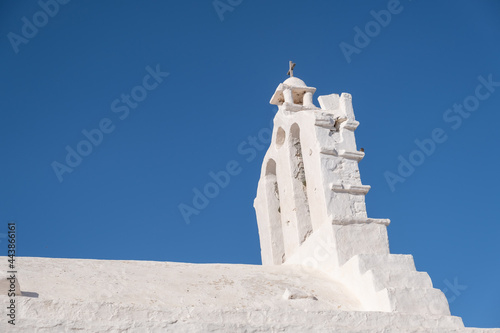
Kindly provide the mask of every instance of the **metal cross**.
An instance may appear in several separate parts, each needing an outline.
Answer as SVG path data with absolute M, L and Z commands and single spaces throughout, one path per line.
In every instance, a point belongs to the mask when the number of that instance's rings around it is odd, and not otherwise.
M 295 68 L 296 64 L 291 61 L 289 63 L 289 68 L 290 68 L 287 74 L 288 75 L 291 77 L 293 77 L 293 69 Z

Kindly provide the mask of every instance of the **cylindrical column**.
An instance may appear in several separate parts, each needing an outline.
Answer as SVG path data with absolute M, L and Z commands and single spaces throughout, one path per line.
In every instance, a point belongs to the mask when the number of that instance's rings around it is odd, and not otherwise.
M 293 99 L 292 90 L 288 88 L 283 91 L 285 102 L 286 103 L 294 104 L 293 103 Z
M 313 101 L 313 93 L 311 92 L 306 92 L 304 95 L 303 101 L 303 105 L 309 107 L 314 106 Z

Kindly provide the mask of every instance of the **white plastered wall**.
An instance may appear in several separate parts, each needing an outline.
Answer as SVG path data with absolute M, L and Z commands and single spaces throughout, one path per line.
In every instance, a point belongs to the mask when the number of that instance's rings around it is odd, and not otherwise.
M 367 217 L 365 197 L 371 186 L 362 185 L 358 165 L 365 153 L 358 150 L 354 133 L 359 124 L 354 115 L 351 95 L 346 93 L 318 97 L 320 108 L 313 105 L 311 101 L 315 88 L 308 87 L 300 79 L 291 78 L 279 85 L 270 103 L 280 106 L 274 120 L 272 142 L 265 156 L 255 202 L 258 222 L 263 265 L 293 264 L 313 267 L 327 273 L 343 282 L 359 299 L 366 311 L 378 311 L 416 313 L 437 316 L 450 316 L 449 307 L 443 292 L 432 288 L 432 283 L 427 273 L 416 271 L 412 256 L 390 254 L 386 227 L 390 221 L 386 219 L 373 219 Z M 272 166 L 270 173 L 269 162 Z

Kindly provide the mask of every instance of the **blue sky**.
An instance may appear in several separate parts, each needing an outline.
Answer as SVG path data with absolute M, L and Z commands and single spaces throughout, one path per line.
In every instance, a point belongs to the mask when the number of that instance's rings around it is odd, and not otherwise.
M 500 160 L 496 146 L 500 137 L 500 2 L 492 0 L 472 1 L 297 1 L 223 1 L 216 10 L 212 1 L 60 1 L 56 8 L 53 1 L 9 1 L 0 3 L 1 56 L 0 143 L 0 233 L 6 233 L 8 221 L 17 221 L 19 256 L 261 264 L 258 234 L 253 205 L 262 159 L 269 143 L 266 133 L 277 109 L 268 102 L 278 84 L 286 79 L 289 59 L 297 63 L 295 74 L 317 90 L 316 95 L 351 92 L 356 116 L 361 124 L 356 132 L 358 147 L 365 147 L 366 157 L 360 164 L 362 182 L 373 187 L 366 199 L 369 217 L 392 219 L 388 235 L 392 253 L 413 254 L 418 270 L 429 272 L 435 286 L 443 290 L 450 301 L 452 314 L 462 316 L 467 326 L 500 327 L 500 272 L 499 175 Z M 210 174 L 225 170 L 229 165 L 233 172 L 229 182 L 187 219 L 179 212 L 179 204 L 193 205 L 194 192 L 212 181 Z M 84 157 L 66 156 L 79 149 Z M 376 14 L 387 10 L 391 16 Z

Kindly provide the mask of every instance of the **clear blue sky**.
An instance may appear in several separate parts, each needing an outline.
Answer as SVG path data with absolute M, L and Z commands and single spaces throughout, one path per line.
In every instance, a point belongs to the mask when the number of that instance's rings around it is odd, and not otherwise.
M 289 60 L 297 62 L 296 75 L 318 89 L 316 95 L 351 92 L 356 115 L 361 124 L 356 132 L 358 147 L 365 147 L 366 157 L 360 164 L 362 183 L 373 186 L 366 199 L 369 217 L 390 218 L 389 236 L 392 253 L 413 254 L 418 270 L 429 272 L 435 286 L 446 292 L 454 315 L 462 316 L 467 326 L 500 327 L 500 221 L 498 215 L 500 178 L 498 149 L 500 117 L 500 1 L 444 1 L 402 0 L 398 6 L 391 1 L 232 1 L 234 7 L 214 9 L 212 1 L 74 1 L 45 8 L 52 16 L 44 14 L 37 1 L 4 1 L 0 5 L 0 26 L 2 41 L 0 48 L 0 157 L 0 233 L 6 233 L 8 221 L 17 220 L 19 256 L 260 264 L 260 249 L 253 205 L 262 159 L 267 148 L 266 131 L 276 110 L 268 102 L 278 84 L 285 79 Z M 225 169 L 229 161 L 236 161 L 239 173 L 186 224 L 178 208 L 181 203 L 192 206 L 194 188 L 202 190 L 211 180 L 210 173 Z M 437 128 L 439 141 L 428 155 L 419 152 L 415 140 L 426 142 Z M 414 170 L 398 170 L 400 156 L 419 164 Z M 391 19 L 382 15 L 378 24 L 370 11 L 378 11 L 392 9 Z M 87 154 L 80 160 L 71 155 L 67 165 L 67 147 Z M 399 177 L 392 189 L 386 179 L 388 172 Z M 94 145 L 85 143 L 84 129 L 93 135 Z M 93 129 L 100 128 L 108 133 L 99 134 Z M 53 170 L 57 164 L 60 176 Z

